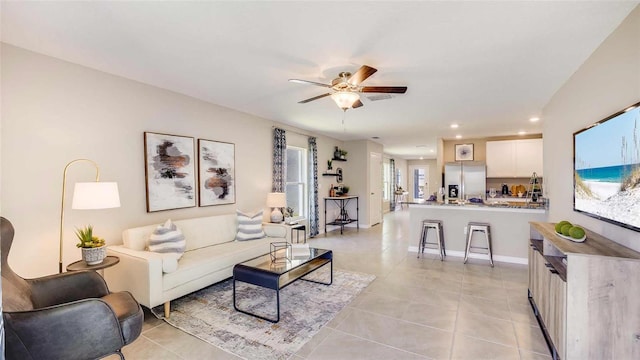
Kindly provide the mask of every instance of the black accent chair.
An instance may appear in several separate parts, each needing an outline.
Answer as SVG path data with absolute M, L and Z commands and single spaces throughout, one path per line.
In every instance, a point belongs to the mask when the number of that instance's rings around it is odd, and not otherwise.
M 140 335 L 143 322 L 143 311 L 138 303 L 129 292 L 110 293 L 104 280 L 100 275 L 93 271 L 70 272 L 32 279 L 23 279 L 11 270 L 8 264 L 8 255 L 14 238 L 14 228 L 6 218 L 0 217 L 2 294 L 5 335 L 5 351 L 6 359 L 62 359 L 66 360 L 79 359 L 96 359 L 117 353 L 123 360 L 122 347 L 132 342 Z

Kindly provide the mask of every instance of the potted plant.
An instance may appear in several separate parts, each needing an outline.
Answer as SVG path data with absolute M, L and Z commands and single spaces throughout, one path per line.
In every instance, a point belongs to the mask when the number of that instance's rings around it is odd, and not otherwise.
M 349 191 L 350 187 L 349 189 L 349 186 L 343 185 L 342 188 L 342 193 L 343 195 L 347 195 Z
M 341 159 L 345 160 L 346 158 L 346 156 L 348 152 L 345 150 L 340 150 L 340 159 Z
M 91 224 L 81 229 L 76 229 L 76 235 L 80 241 L 76 246 L 82 249 L 82 259 L 89 265 L 96 265 L 102 263 L 102 262 L 106 256 L 105 240 L 93 235 L 93 228 Z
M 332 160 L 327 160 L 328 170 L 328 171 L 332 170 Z

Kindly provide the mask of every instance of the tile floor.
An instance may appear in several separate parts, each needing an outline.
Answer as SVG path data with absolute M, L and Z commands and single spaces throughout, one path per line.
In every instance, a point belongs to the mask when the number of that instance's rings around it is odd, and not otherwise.
M 527 300 L 527 266 L 498 263 L 492 269 L 486 261 L 472 260 L 465 265 L 460 258 L 450 257 L 443 262 L 431 255 L 418 259 L 406 249 L 418 242 L 408 238 L 408 210 L 385 214 L 382 224 L 369 229 L 349 230 L 342 236 L 336 231 L 310 240 L 311 246 L 333 249 L 335 268 L 375 274 L 377 279 L 313 338 L 294 356 L 292 360 L 310 359 L 551 359 L 546 344 Z M 147 359 L 234 359 L 238 358 L 166 324 L 145 311 L 145 321 L 142 334 L 138 340 L 122 350 L 128 360 Z M 107 359 L 118 359 L 113 355 Z

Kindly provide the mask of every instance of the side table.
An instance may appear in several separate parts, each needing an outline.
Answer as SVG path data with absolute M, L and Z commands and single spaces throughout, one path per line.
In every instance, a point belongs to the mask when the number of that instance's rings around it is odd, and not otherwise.
M 307 243 L 307 238 L 306 225 L 304 224 L 298 224 L 296 225 L 289 225 L 291 228 L 291 235 L 290 242 L 293 243 L 293 235 L 295 230 L 296 232 L 296 243 L 299 243 L 300 240 L 299 236 L 301 231 L 303 234 L 303 243 Z
M 118 257 L 114 256 L 106 256 L 102 263 L 94 265 L 87 265 L 84 260 L 80 260 L 67 265 L 66 270 L 69 271 L 92 270 L 100 270 L 116 265 L 120 261 Z

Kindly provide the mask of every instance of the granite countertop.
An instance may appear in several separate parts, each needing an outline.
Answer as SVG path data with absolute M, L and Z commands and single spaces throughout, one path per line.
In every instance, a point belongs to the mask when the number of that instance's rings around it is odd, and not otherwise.
M 473 203 L 467 202 L 463 204 L 453 203 L 446 204 L 444 203 L 439 203 L 435 201 L 409 202 L 409 204 L 418 205 L 437 206 L 461 208 L 483 208 L 522 209 L 530 209 L 547 210 L 546 202 L 515 202 L 490 200 L 484 203 Z

